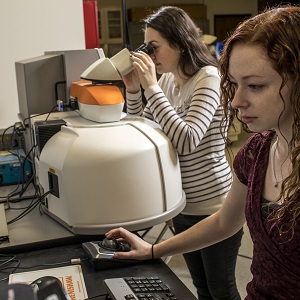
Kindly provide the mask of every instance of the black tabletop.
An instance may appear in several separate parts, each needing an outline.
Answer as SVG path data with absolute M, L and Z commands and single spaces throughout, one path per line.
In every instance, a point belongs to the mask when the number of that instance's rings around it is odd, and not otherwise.
M 136 264 L 113 268 L 109 268 L 95 271 L 91 264 L 87 259 L 80 242 L 75 244 L 65 245 L 56 247 L 21 253 L 15 254 L 15 259 L 19 260 L 21 268 L 16 270 L 15 272 L 20 272 L 44 269 L 55 268 L 59 267 L 58 263 L 64 262 L 68 262 L 72 259 L 80 258 L 85 283 L 89 299 L 105 299 L 107 291 L 103 284 L 103 279 L 123 277 L 158 277 L 165 283 L 166 283 L 179 300 L 197 300 L 191 292 L 162 260 L 158 259 L 153 261 L 148 261 L 140 262 Z M 8 275 L 0 274 L 0 280 Z M 7 284 L 7 281 L 0 282 L 0 284 Z

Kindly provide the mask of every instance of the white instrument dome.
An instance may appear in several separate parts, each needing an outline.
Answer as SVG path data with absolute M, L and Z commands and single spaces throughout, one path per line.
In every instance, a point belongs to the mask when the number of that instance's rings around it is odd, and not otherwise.
M 39 181 L 45 192 L 53 189 L 47 200 L 47 213 L 63 225 L 76 234 L 102 234 L 113 228 L 121 226 L 133 231 L 147 228 L 168 220 L 180 213 L 185 205 L 185 195 L 182 189 L 180 169 L 177 154 L 171 142 L 156 123 L 140 118 L 131 118 L 125 117 L 120 122 L 84 126 L 68 124 L 50 138 L 43 148 L 39 160 Z

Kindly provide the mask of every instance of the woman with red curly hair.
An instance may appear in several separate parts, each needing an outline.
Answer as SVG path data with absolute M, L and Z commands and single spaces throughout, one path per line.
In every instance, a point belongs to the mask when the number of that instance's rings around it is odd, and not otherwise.
M 234 173 L 233 184 L 220 210 L 183 233 L 153 246 L 140 239 L 135 235 L 123 229 L 116 229 L 109 232 L 106 236 L 124 239 L 131 244 L 131 251 L 127 253 L 116 253 L 115 258 L 125 258 L 146 259 L 184 253 L 206 247 L 234 235 L 247 222 L 254 245 L 251 269 L 254 278 L 247 285 L 247 299 L 300 299 L 300 158 L 300 8 L 296 6 L 283 6 L 270 9 L 240 24 L 226 42 L 220 61 L 219 69 L 221 74 L 221 100 L 226 114 L 233 112 L 246 128 L 254 133 L 236 155 L 234 162 Z

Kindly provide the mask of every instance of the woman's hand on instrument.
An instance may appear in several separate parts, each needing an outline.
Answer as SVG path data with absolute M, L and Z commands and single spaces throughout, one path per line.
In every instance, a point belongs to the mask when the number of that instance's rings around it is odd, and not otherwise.
M 121 228 L 113 229 L 106 233 L 106 237 L 109 238 L 114 238 L 118 240 L 119 242 L 122 241 L 126 241 L 130 246 L 131 250 L 127 252 L 117 252 L 114 254 L 114 258 L 121 259 L 131 259 L 142 260 L 151 259 L 152 257 L 152 245 L 146 242 L 135 234 L 132 233 L 125 229 L 120 227 Z
M 140 82 L 144 90 L 145 90 L 149 87 L 157 84 L 157 79 L 155 65 L 152 60 L 150 56 L 144 52 L 140 51 L 136 52 L 132 52 L 131 57 L 134 66 L 139 76 Z
M 122 76 L 123 83 L 125 84 L 126 89 L 129 93 L 134 94 L 138 93 L 140 89 L 140 82 L 139 75 L 136 69 L 133 70 L 127 74 Z

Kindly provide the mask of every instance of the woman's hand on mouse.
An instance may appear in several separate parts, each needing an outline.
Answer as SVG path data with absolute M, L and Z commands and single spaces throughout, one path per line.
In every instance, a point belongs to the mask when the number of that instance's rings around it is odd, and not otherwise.
M 114 238 L 118 240 L 119 241 L 126 241 L 130 246 L 131 250 L 127 252 L 115 252 L 114 257 L 114 258 L 121 259 L 130 259 L 143 260 L 150 259 L 152 258 L 152 254 L 151 249 L 152 245 L 146 242 L 140 238 L 136 235 L 121 227 L 120 228 L 114 229 L 106 233 L 106 237 L 109 238 Z

